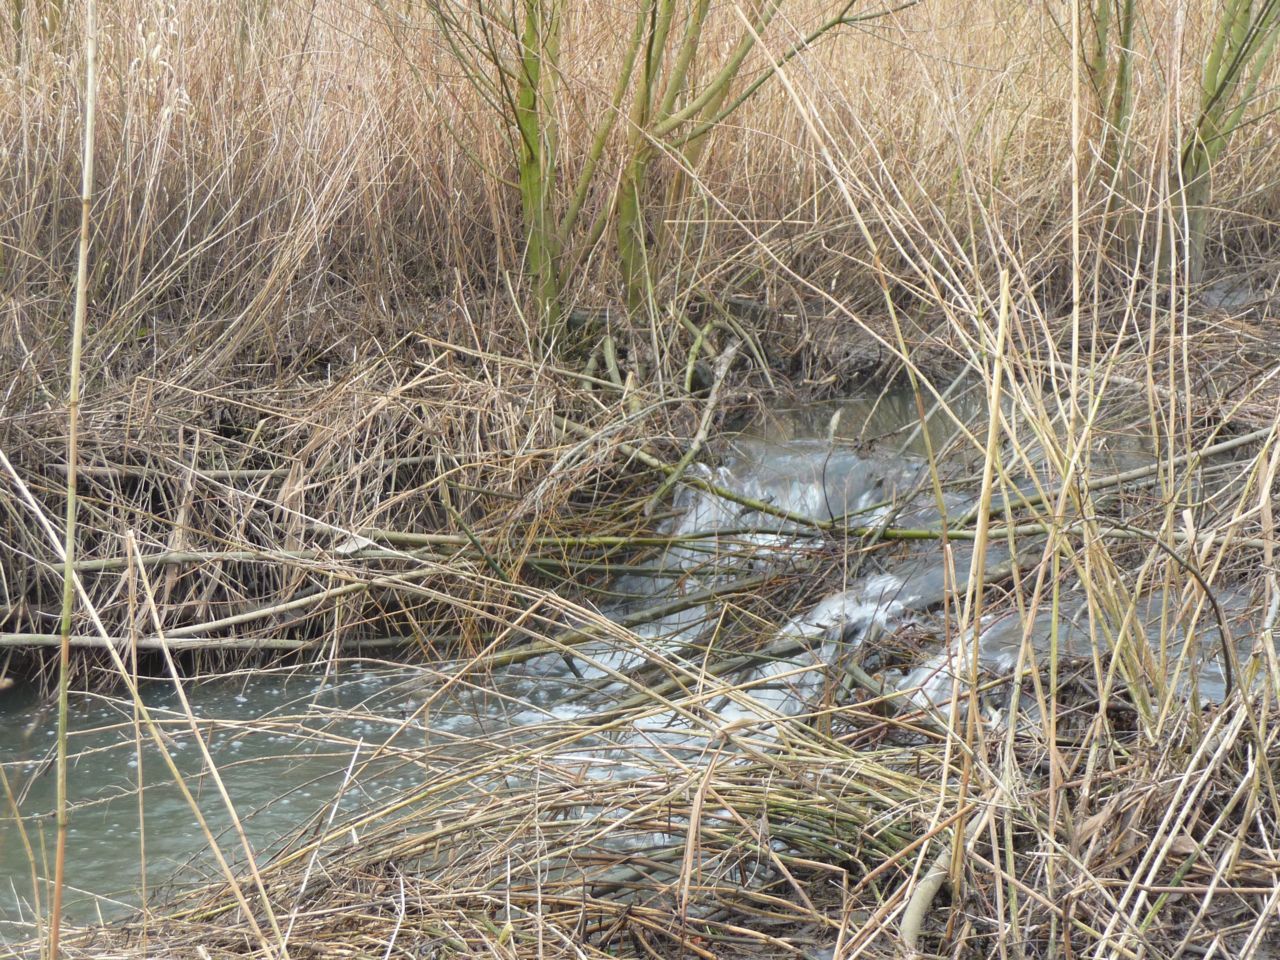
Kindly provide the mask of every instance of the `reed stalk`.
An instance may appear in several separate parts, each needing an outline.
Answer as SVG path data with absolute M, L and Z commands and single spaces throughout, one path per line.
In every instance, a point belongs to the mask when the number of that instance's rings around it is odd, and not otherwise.
M 76 474 L 78 455 L 81 361 L 88 303 L 91 206 L 93 195 L 93 173 L 96 88 L 96 54 L 97 32 L 95 0 L 86 0 L 84 36 L 84 97 L 82 166 L 79 244 L 68 380 L 67 419 L 67 463 L 63 582 L 58 677 L 56 840 L 55 868 L 48 929 L 48 956 L 53 960 L 60 956 L 67 836 L 70 815 L 67 796 L 68 706 L 71 667 L 70 642 L 75 601 L 75 568 L 77 503 Z

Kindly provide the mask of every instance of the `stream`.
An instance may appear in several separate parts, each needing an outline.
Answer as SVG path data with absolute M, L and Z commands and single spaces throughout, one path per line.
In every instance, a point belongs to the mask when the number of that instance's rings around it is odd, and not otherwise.
M 707 639 L 721 607 L 709 599 L 636 626 L 629 640 L 592 640 L 566 655 L 544 654 L 432 697 L 448 670 L 345 660 L 340 668 L 257 671 L 183 683 L 189 713 L 173 680 L 144 680 L 141 695 L 156 728 L 140 722 L 128 697 L 81 693 L 71 695 L 67 915 L 78 924 L 129 915 L 146 896 L 168 895 L 220 875 L 204 829 L 235 869 L 248 858 L 229 810 L 234 809 L 256 860 L 271 856 L 290 835 L 340 822 L 429 780 L 432 757 L 461 757 L 499 739 L 567 725 L 618 704 Z M 852 696 L 858 677 L 871 677 L 904 706 L 944 723 L 956 693 L 976 673 L 984 682 L 980 708 L 991 723 L 1009 723 L 1010 676 L 1029 655 L 1044 657 L 1053 642 L 1065 656 L 1090 662 L 1122 637 L 1145 636 L 1144 659 L 1183 695 L 1216 702 L 1226 694 L 1221 623 L 1225 622 L 1242 664 L 1253 650 L 1248 595 L 1218 590 L 1217 605 L 1162 589 L 1144 590 L 1119 623 L 1067 585 L 1056 615 L 1045 606 L 1024 616 L 985 616 L 977 633 L 954 635 L 943 605 L 949 595 L 962 595 L 974 573 L 988 580 L 1012 561 L 1006 545 L 993 542 L 983 564 L 974 564 L 972 543 L 953 540 L 948 567 L 935 537 L 892 547 L 889 560 L 842 570 L 842 588 L 778 625 L 760 655 L 730 663 L 733 686 L 695 716 L 684 710 L 653 710 L 580 760 L 589 776 L 630 777 L 676 757 L 699 757 L 716 727 L 751 728 L 758 740 L 817 702 Z M 711 467 L 696 462 L 689 471 L 743 499 L 769 504 L 768 515 L 693 486 L 682 486 L 664 531 L 719 535 L 669 546 L 645 574 L 615 578 L 612 605 L 599 611 L 616 622 L 664 602 L 780 570 L 803 572 L 824 557 L 821 538 L 785 515 L 933 532 L 974 505 L 975 449 L 948 455 L 935 488 L 925 454 L 946 448 L 955 431 L 937 417 L 921 430 L 913 395 L 899 390 L 771 413 L 719 442 Z M 37 915 L 47 911 L 54 843 L 56 709 L 27 689 L 0 691 L 0 944 L 33 936 Z M 1151 459 L 1138 430 L 1120 431 L 1094 461 L 1095 474 L 1140 466 Z M 979 394 L 955 397 L 954 406 L 974 424 L 986 414 Z M 912 655 L 895 655 L 892 639 L 906 632 Z M 1024 698 L 1017 723 L 1037 722 Z M 178 789 L 166 754 L 190 792 Z

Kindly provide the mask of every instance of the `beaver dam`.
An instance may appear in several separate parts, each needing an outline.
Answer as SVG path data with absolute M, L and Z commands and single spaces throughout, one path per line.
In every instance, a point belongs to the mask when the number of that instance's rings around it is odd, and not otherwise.
M 472 583 L 476 608 L 509 591 L 459 651 L 457 639 L 317 636 L 325 661 L 192 676 L 219 641 L 204 635 L 195 661 L 188 630 L 139 630 L 118 654 L 163 675 L 73 697 L 68 919 L 101 930 L 71 944 L 79 955 L 132 954 L 154 945 L 206 954 L 397 955 L 676 953 L 832 957 L 895 938 L 912 947 L 946 935 L 974 944 L 1013 940 L 993 925 L 996 898 L 1022 923 L 1022 950 L 1053 936 L 1093 944 L 1197 942 L 1187 904 L 1219 912 L 1229 891 L 1240 939 L 1271 937 L 1263 862 L 1274 813 L 1255 793 L 1270 770 L 1247 744 L 1264 730 L 1277 657 L 1272 620 L 1247 574 L 1207 570 L 1203 554 L 1157 551 L 1139 523 L 1163 474 L 1137 405 L 1113 403 L 1088 455 L 1095 516 L 1071 529 L 1071 552 L 1053 553 L 1037 510 L 1056 496 L 1036 443 L 999 442 L 1008 475 L 982 495 L 990 394 L 962 377 L 922 408 L 911 389 L 893 385 L 849 400 L 746 415 L 744 427 L 707 438 L 667 502 L 636 499 L 642 530 L 531 537 L 470 527 L 464 544 L 448 536 L 313 526 L 297 555 L 314 571 L 372 566 L 358 585 L 435 600 L 426 574 Z M 5 693 L 4 766 L 9 815 L 0 854 L 10 882 L 1 916 L 13 951 L 39 930 L 52 838 L 54 713 L 28 688 Z M 1223 436 L 1177 474 L 1202 501 L 1239 500 L 1256 482 L 1258 433 Z M 146 605 L 167 570 L 214 560 L 136 551 L 134 568 Z M 521 536 L 523 564 L 557 570 L 563 585 L 518 589 L 505 572 Z M 1085 546 L 1093 536 L 1120 544 L 1100 594 Z M 442 652 L 398 664 L 374 658 L 378 647 L 438 644 Z M 1043 894 L 1049 857 L 1071 903 L 1070 912 Z M 1143 903 L 1144 931 L 1117 922 L 1122 897 Z M 245 616 L 220 631 L 227 646 L 249 646 Z M 1137 769 L 1167 771 L 1139 797 L 1128 792 Z M 1056 777 L 1065 783 L 1064 810 L 1045 803 Z M 102 560 L 84 563 L 86 577 L 112 571 Z M 581 444 L 567 444 L 561 457 L 590 455 Z
M 166 4 L 136 0 L 10 0 L 0 27 L 0 955 L 27 958 L 724 958 L 1026 960 L 1280 960 L 1280 585 L 1276 527 L 1280 437 L 1280 0 L 992 0 L 571 0 Z

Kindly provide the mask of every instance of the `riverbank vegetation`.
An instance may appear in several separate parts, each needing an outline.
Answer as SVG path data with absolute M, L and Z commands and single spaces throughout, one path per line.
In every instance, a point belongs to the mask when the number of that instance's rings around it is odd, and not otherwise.
M 67 955 L 820 956 L 1074 957 L 1266 956 L 1280 923 L 1275 524 L 1280 183 L 1274 57 L 1280 8 L 1270 2 L 922 3 L 477 2 L 165 5 L 125 0 L 100 11 L 79 436 L 70 682 L 127 692 L 139 672 L 191 674 L 383 656 L 431 667 L 464 662 L 475 685 L 532 650 L 564 651 L 589 638 L 636 645 L 636 634 L 599 614 L 614 576 L 651 564 L 676 490 L 710 482 L 690 464 L 713 457 L 715 434 L 791 400 L 832 399 L 870 384 L 908 386 L 924 410 L 951 410 L 953 383 L 980 384 L 990 417 L 953 424 L 981 500 L 938 540 L 938 556 L 1008 544 L 1020 563 L 954 591 L 940 613 L 954 629 L 1055 604 L 1063 582 L 1079 583 L 1101 626 L 1092 663 L 1018 661 L 1041 722 L 1028 727 L 909 708 L 863 674 L 855 689 L 763 735 L 720 723 L 706 705 L 739 692 L 712 655 L 664 660 L 610 712 L 456 752 L 407 756 L 423 786 L 359 821 L 311 823 L 286 853 L 130 924 L 63 938 Z M 51 686 L 58 669 L 70 331 L 80 231 L 85 49 L 80 2 L 13 2 L 0 37 L 0 676 Z M 709 597 L 734 631 L 724 662 L 758 653 L 775 627 L 892 550 L 897 533 L 790 516 L 823 544 L 820 564 L 744 578 Z M 1133 599 L 1155 583 L 1180 600 L 1179 618 L 1213 619 L 1215 590 L 1247 591 L 1258 610 L 1222 704 L 1202 704 L 1165 679 L 1132 623 Z M 676 709 L 706 733 L 706 758 L 611 781 L 585 776 L 579 755 L 618 727 Z M 1100 466 L 1117 409 L 1149 445 L 1150 461 L 1134 473 Z

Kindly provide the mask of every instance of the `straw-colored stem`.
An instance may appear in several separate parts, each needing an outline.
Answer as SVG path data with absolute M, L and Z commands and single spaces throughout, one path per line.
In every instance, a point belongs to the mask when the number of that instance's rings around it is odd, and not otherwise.
M 57 828 L 54 881 L 49 922 L 49 958 L 55 960 L 59 957 L 69 812 L 67 799 L 68 709 L 70 674 L 70 640 L 75 597 L 75 573 L 74 569 L 77 507 L 75 472 L 78 454 L 81 360 L 87 309 L 89 279 L 88 272 L 93 174 L 94 130 L 96 95 L 96 0 L 87 0 L 85 8 L 85 57 L 84 122 L 79 246 L 71 350 L 69 363 L 66 504 L 64 540 L 64 563 L 58 686 L 58 699 L 56 812 Z

